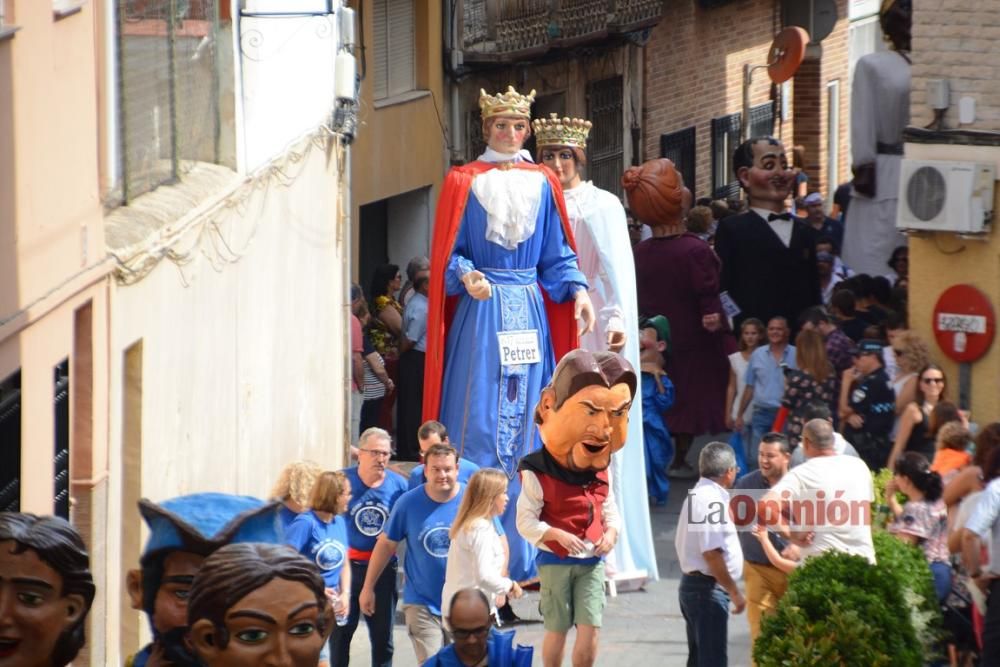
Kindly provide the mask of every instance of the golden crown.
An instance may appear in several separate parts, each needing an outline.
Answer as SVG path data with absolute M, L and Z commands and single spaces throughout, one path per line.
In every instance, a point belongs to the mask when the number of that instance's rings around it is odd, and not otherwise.
M 544 146 L 562 146 L 577 147 L 582 150 L 586 149 L 586 144 L 592 125 L 590 121 L 582 119 L 565 117 L 560 119 L 556 113 L 551 113 L 549 119 L 535 119 L 532 124 L 536 140 L 536 146 L 540 148 Z
M 503 115 L 518 116 L 530 118 L 530 108 L 535 98 L 536 92 L 533 88 L 528 95 L 523 95 L 517 92 L 513 86 L 508 86 L 507 91 L 496 95 L 489 95 L 482 88 L 479 103 L 483 120 L 496 116 Z

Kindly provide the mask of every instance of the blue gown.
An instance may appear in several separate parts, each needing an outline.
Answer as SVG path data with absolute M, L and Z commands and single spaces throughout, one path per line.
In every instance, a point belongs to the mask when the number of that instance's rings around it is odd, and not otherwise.
M 534 233 L 511 250 L 486 239 L 487 214 L 471 188 L 445 276 L 445 292 L 460 297 L 446 337 L 441 398 L 440 420 L 448 429 L 451 440 L 460 446 L 460 455 L 482 467 L 500 468 L 510 477 L 509 504 L 502 520 L 510 545 L 510 576 L 518 581 L 535 576 L 533 547 L 521 540 L 515 526 L 516 499 L 521 487 L 516 474 L 518 459 L 541 446 L 532 416 L 542 388 L 549 382 L 556 363 L 539 282 L 553 300 L 560 303 L 572 300 L 577 290 L 588 286 L 566 237 L 549 182 L 542 178 L 539 209 Z M 536 330 L 541 358 L 539 363 L 501 366 L 497 332 Z M 481 302 L 469 296 L 460 277 L 473 269 L 483 273 L 492 286 L 492 297 Z
M 674 386 L 665 374 L 660 378 L 664 391 L 659 393 L 655 378 L 652 373 L 642 372 L 643 436 L 645 451 L 647 486 L 649 496 L 660 506 L 666 503 L 669 491 L 669 479 L 665 471 L 674 457 L 674 450 L 672 439 L 662 414 L 671 408 L 674 402 L 675 391 Z

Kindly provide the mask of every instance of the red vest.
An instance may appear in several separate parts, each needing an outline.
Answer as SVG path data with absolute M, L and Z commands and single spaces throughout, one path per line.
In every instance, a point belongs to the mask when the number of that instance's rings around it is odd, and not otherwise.
M 551 526 L 561 529 L 581 539 L 587 539 L 596 544 L 602 537 L 604 533 L 602 510 L 609 493 L 608 474 L 606 470 L 598 473 L 595 481 L 585 485 L 576 485 L 563 482 L 543 473 L 535 473 L 543 492 L 544 504 L 539 518 Z M 567 550 L 554 540 L 543 543 L 555 554 L 561 558 L 565 558 L 569 555 Z

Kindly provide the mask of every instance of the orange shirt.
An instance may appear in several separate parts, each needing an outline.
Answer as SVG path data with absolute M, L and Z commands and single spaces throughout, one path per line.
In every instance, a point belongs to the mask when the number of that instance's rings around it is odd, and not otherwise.
M 972 459 L 971 455 L 964 451 L 942 448 L 937 451 L 930 469 L 938 473 L 943 476 L 950 472 L 958 470 L 970 464 Z

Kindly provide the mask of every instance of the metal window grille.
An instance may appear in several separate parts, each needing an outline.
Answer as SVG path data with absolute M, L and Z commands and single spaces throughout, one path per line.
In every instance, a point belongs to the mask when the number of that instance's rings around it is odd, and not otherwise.
M 623 196 L 621 177 L 623 170 L 624 143 L 623 118 L 623 79 L 620 76 L 588 83 L 586 94 L 588 105 L 588 118 L 594 123 L 588 141 L 588 174 L 595 186 L 611 192 L 620 198 Z
M 69 469 L 70 453 L 70 420 L 69 395 L 70 389 L 68 360 L 65 360 L 54 369 L 54 479 L 54 514 L 63 518 L 69 520 L 70 499 Z
M 751 137 L 762 136 L 772 136 L 774 133 L 775 121 L 775 114 L 774 103 L 769 101 L 750 108 L 749 120 Z
M 741 114 L 736 113 L 712 119 L 711 125 L 712 133 L 712 140 L 713 198 L 724 199 L 738 197 L 740 192 L 740 185 L 733 172 L 732 157 L 733 152 L 740 142 L 742 126 Z
M 660 145 L 661 151 L 661 157 L 670 159 L 683 176 L 684 182 L 693 192 L 695 188 L 696 144 L 696 126 L 692 126 L 669 134 L 661 135 Z
M 21 402 L 20 373 L 19 371 L 0 383 L 0 512 L 7 511 L 14 512 L 19 511 L 20 503 L 21 419 Z
M 218 4 L 224 0 L 116 0 L 118 28 L 117 54 L 119 71 L 118 109 L 122 186 L 121 199 L 126 202 L 163 184 L 176 181 L 195 161 L 218 163 L 221 126 L 219 110 L 220 78 L 218 56 L 219 19 Z

